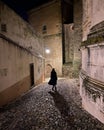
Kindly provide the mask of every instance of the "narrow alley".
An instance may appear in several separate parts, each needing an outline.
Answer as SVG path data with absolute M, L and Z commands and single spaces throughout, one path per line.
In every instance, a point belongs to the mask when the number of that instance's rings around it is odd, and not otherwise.
M 59 79 L 58 82 L 57 87 L 57 91 L 55 92 L 52 91 L 50 86 L 46 82 L 37 86 L 21 97 L 14 102 L 11 103 L 4 107 L 0 108 L 0 130 L 104 130 L 104 125 L 92 116 L 82 108 L 81 102 L 81 98 L 79 94 L 79 86 L 78 79 Z

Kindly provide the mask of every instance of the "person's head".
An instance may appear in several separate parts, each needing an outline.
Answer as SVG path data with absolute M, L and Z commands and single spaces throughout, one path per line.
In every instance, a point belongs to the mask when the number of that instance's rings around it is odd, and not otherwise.
M 52 70 L 53 71 L 55 71 L 54 67 Z

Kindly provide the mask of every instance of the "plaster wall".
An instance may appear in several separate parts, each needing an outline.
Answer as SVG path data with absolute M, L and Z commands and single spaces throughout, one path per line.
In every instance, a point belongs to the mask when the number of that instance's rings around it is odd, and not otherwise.
M 31 89 L 31 80 L 34 80 L 34 84 L 36 85 L 42 82 L 44 77 L 44 57 L 43 46 L 44 48 L 43 40 L 41 37 L 34 33 L 34 32 L 30 25 L 29 25 L 12 10 L 7 6 L 4 3 L 0 2 L 0 106 L 4 105 L 16 98 L 30 89 Z M 31 68 L 30 66 L 32 62 L 34 69 L 30 73 Z M 6 28 L 3 30 L 2 25 L 5 25 Z M 34 75 L 33 79 L 30 77 L 32 76 L 31 73 Z
M 37 51 L 37 47 L 38 49 L 38 54 L 39 52 L 42 56 L 43 50 L 42 51 L 43 47 L 42 49 L 43 43 L 42 45 L 43 40 L 41 36 L 36 33 L 35 29 L 31 28 L 33 27 L 31 26 L 25 21 L 17 14 L 6 5 L 4 3 L 0 2 L 0 25 L 2 29 L 2 25 L 5 25 L 6 27 L 6 32 L 1 30 L 0 28 L 0 33 L 1 33 L 7 37 L 8 38 L 12 39 L 12 41 L 14 41 L 21 46 L 22 46 L 27 49 L 32 49 L 36 51 Z

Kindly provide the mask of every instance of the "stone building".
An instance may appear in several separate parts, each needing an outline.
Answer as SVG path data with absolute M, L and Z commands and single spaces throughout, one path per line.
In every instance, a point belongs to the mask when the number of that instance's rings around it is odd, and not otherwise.
M 82 102 L 83 108 L 87 110 L 91 114 L 97 118 L 104 124 L 104 12 L 104 4 L 103 0 L 52 0 L 52 1 L 33 9 L 28 12 L 29 18 L 29 23 L 26 22 L 17 15 L 16 13 L 1 2 L 0 5 L 0 42 L 0 104 L 2 105 L 6 103 L 12 99 L 29 90 L 33 84 L 37 84 L 43 81 L 43 76 L 48 77 L 50 74 L 51 67 L 55 68 L 59 76 L 66 76 L 70 78 L 74 78 L 79 77 L 80 81 L 80 94 L 82 98 Z M 7 19 L 9 15 L 10 19 Z M 37 34 L 41 34 L 41 36 Z
M 51 54 L 47 55 L 45 53 L 45 67 L 46 69 L 47 65 L 51 65 L 57 68 L 58 74 L 62 69 L 62 74 L 63 76 L 67 76 L 71 78 L 80 76 L 80 92 L 82 99 L 82 104 L 84 108 L 94 116 L 104 123 L 104 68 L 104 58 L 103 56 L 104 48 L 103 40 L 104 41 L 103 35 L 104 21 L 103 7 L 104 8 L 103 0 L 98 1 L 98 0 L 63 0 L 62 1 L 58 0 L 53 0 L 53 1 L 46 4 L 36 9 L 31 10 L 29 13 L 30 22 L 37 30 L 39 32 L 42 34 L 45 41 L 45 47 L 51 50 L 52 49 L 53 51 L 58 53 L 55 55 Z M 54 45 L 54 42 L 56 46 L 56 42 L 57 44 L 56 48 Z M 61 48 L 62 50 L 62 56 L 60 55 L 61 53 Z M 59 40 L 55 38 L 60 37 Z M 61 29 L 60 27 L 62 27 L 62 31 Z
M 44 54 L 43 47 L 44 49 L 43 39 L 38 35 L 37 35 L 30 25 L 26 22 L 18 15 L 12 10 L 2 2 L 0 0 L 0 106 L 3 105 L 16 98 L 27 91 L 34 85 L 36 85 L 42 82 L 44 77 Z
M 104 1 L 102 0 L 83 0 L 83 18 L 82 25 L 83 33 L 81 49 L 82 57 L 82 65 L 80 75 L 80 92 L 82 99 L 82 104 L 85 109 L 90 113 L 100 120 L 103 124 L 104 122 Z
M 80 57 L 78 49 L 81 42 L 81 28 L 80 30 L 81 22 L 81 10 L 74 16 L 76 13 L 75 9 L 81 6 L 81 2 L 76 2 L 75 7 L 73 7 L 73 1 L 52 0 L 52 1 L 42 5 L 39 7 L 32 10 L 28 12 L 29 16 L 29 24 L 25 21 L 10 8 L 2 2 L 0 2 L 0 12 L 1 10 L 0 17 L 1 17 L 0 22 L 1 29 L 0 30 L 0 38 L 1 42 L 0 47 L 1 51 L 0 52 L 0 79 L 0 86 L 2 86 L 0 89 L 0 94 L 1 98 L 0 103 L 1 105 L 6 103 L 17 97 L 23 93 L 30 89 L 33 84 L 37 84 L 43 81 L 44 77 L 49 77 L 52 66 L 56 69 L 58 76 L 65 76 L 74 77 L 78 76 L 80 60 L 79 61 Z M 75 35 L 77 31 L 79 34 Z M 3 54 L 5 50 L 5 55 Z
M 54 0 L 50 2 L 38 7 L 38 8 L 33 9 L 28 13 L 29 15 L 29 20 L 30 24 L 34 27 L 34 29 L 42 35 L 44 39 L 44 43 L 45 61 L 45 76 L 48 77 L 50 76 L 50 72 L 51 68 L 52 67 L 56 69 L 58 75 L 61 76 L 62 76 L 62 30 L 61 11 L 61 2 L 56 0 Z
M 45 4 L 44 4 L 39 7 L 32 10 L 28 12 L 29 16 L 29 24 L 25 21 L 16 13 L 4 3 L 0 1 L 0 43 L 0 87 L 0 105 L 3 105 L 25 92 L 29 90 L 32 86 L 42 82 L 45 77 L 49 77 L 52 66 L 56 69 L 58 76 L 63 76 L 61 75 L 72 77 L 78 76 L 78 67 L 80 63 L 80 58 L 78 48 L 81 42 L 81 37 L 79 34 L 75 35 L 75 32 L 80 32 L 81 17 L 81 9 L 73 19 L 73 16 L 76 12 L 73 7 L 73 0 L 69 1 L 65 0 L 66 1 L 54 0 Z M 75 6 L 77 9 L 81 4 L 81 2 L 77 2 Z M 79 17 L 80 20 L 80 21 L 77 21 L 77 17 Z M 75 38 L 77 39 L 76 42 Z
M 63 70 L 62 68 L 63 72 L 63 76 L 67 76 L 71 78 L 74 78 L 79 76 L 79 72 L 81 64 L 81 56 L 80 47 L 82 39 L 82 1 L 80 0 L 73 0 L 75 1 L 71 0 L 70 1 L 68 0 L 62 0 L 62 22 L 63 28 L 62 32 L 63 36 L 62 34 L 63 40 Z
M 30 24 L 34 27 L 34 29 L 42 35 L 44 39 L 45 51 L 49 50 L 51 52 L 49 53 L 45 52 L 45 75 L 46 77 L 50 75 L 50 72 L 51 66 L 55 68 L 59 76 L 67 76 L 71 78 L 76 77 L 78 77 L 79 73 L 79 69 L 81 61 L 81 58 L 79 50 L 81 42 L 82 36 L 81 28 L 82 16 L 82 5 L 81 1 L 75 1 L 75 3 L 73 6 L 73 0 L 67 1 L 69 0 L 52 0 L 52 1 L 45 4 L 29 11 L 29 20 Z M 80 10 L 79 8 L 80 5 Z

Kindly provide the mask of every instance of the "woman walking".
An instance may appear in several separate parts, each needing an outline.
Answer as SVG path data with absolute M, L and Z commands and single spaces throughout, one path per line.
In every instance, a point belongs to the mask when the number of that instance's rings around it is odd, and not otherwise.
M 57 83 L 57 74 L 54 68 L 53 68 L 51 72 L 50 79 L 48 83 L 50 85 L 52 85 L 52 89 L 53 91 L 57 91 L 56 85 Z

